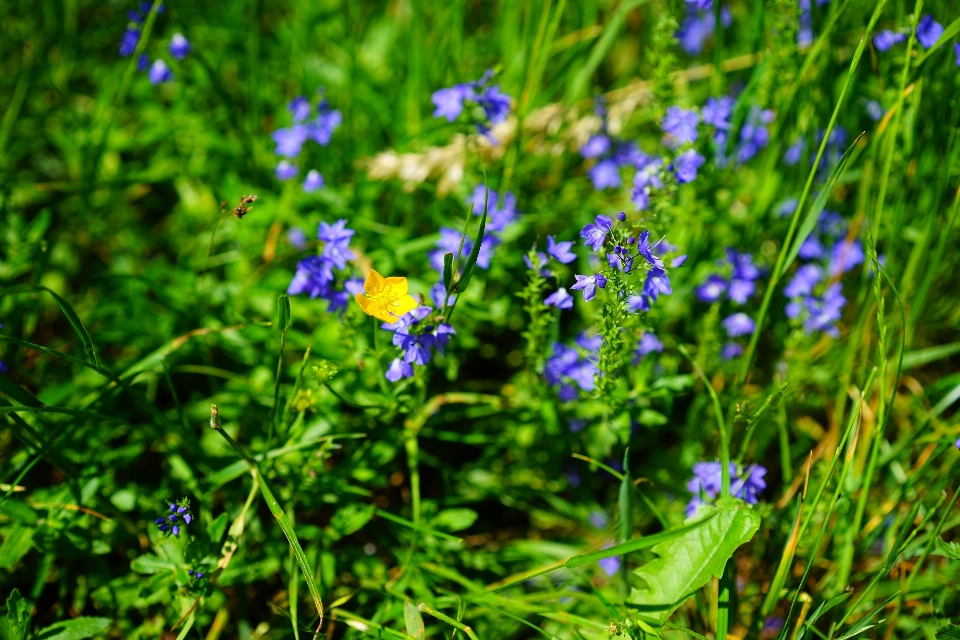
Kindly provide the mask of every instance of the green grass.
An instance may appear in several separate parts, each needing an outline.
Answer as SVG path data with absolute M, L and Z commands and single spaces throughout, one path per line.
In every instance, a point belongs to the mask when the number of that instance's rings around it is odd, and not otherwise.
M 957 217 L 960 206 L 960 72 L 955 53 L 960 17 L 951 2 L 833 0 L 810 10 L 814 40 L 798 47 L 799 8 L 789 0 L 731 1 L 732 26 L 691 56 L 672 37 L 687 11 L 679 0 L 372 2 L 284 0 L 153 5 L 134 56 L 117 55 L 131 4 L 10 0 L 0 10 L 0 325 L 0 507 L 0 638 L 472 638 L 861 638 L 923 640 L 960 637 L 957 481 L 960 384 Z M 403 276 L 426 302 L 438 280 L 459 288 L 439 313 L 457 330 L 443 353 L 398 385 L 384 378 L 398 350 L 350 297 L 342 314 L 306 294 L 284 296 L 299 261 L 319 251 L 314 230 L 343 218 L 355 233 L 345 274 Z M 656 189 L 646 212 L 631 204 L 633 171 L 623 170 L 621 188 L 594 190 L 580 149 L 599 128 L 594 97 L 605 96 L 609 133 L 654 155 L 672 154 L 660 127 L 668 106 L 697 107 L 720 95 L 734 95 L 732 152 L 754 105 L 774 111 L 767 145 L 745 163 L 716 161 L 706 125 L 694 146 L 707 157 L 695 181 Z M 666 238 L 688 257 L 649 312 L 630 314 L 613 290 L 633 277 L 614 272 L 595 300 L 562 311 L 542 303 L 547 294 L 599 269 L 578 234 L 596 215 L 622 212 L 630 229 Z M 787 316 L 784 288 L 810 259 L 800 248 L 826 210 L 840 213 L 865 260 L 835 280 L 846 300 L 835 337 Z M 329 145 L 305 144 L 295 181 L 276 179 L 273 131 L 291 124 L 288 101 L 318 89 L 343 118 Z M 509 119 L 485 139 L 469 123 L 433 117 L 433 91 L 478 78 L 489 68 L 512 103 Z M 543 375 L 556 343 L 571 346 L 580 331 L 604 335 L 595 390 L 565 403 Z M 698 461 L 764 466 L 766 485 L 755 505 L 736 499 L 738 481 L 723 477 L 715 504 L 686 519 L 687 483 Z M 746 303 L 699 301 L 696 292 L 729 247 L 751 254 L 761 273 Z M 515 194 L 520 216 L 504 229 L 469 213 L 466 197 L 483 184 Z M 576 261 L 539 276 L 522 260 L 544 250 L 547 236 L 575 241 Z M 153 520 L 185 496 L 195 517 L 179 537 L 164 537 Z M 737 339 L 744 355 L 724 360 L 725 318 L 742 310 L 758 329 Z M 444 274 L 428 260 L 444 227 L 467 231 Z M 153 86 L 136 65 L 140 52 L 169 62 L 174 81 Z M 914 31 L 929 12 L 946 30 L 928 49 Z M 644 332 L 656 333 L 664 349 L 633 362 L 633 349 Z M 885 53 L 873 46 L 872 35 L 891 28 L 908 36 Z M 173 60 L 166 46 L 178 31 L 193 45 L 185 60 Z M 321 171 L 326 187 L 308 194 L 300 186 L 308 169 Z M 475 237 L 500 239 L 485 269 Z M 807 143 L 798 163 L 787 164 L 784 151 L 800 137 Z M 230 211 L 251 193 L 258 197 L 241 219 Z M 286 234 L 302 228 L 311 244 L 299 249 Z M 867 116 L 868 100 L 883 106 L 879 121 Z M 790 198 L 800 201 L 792 216 L 779 213 Z

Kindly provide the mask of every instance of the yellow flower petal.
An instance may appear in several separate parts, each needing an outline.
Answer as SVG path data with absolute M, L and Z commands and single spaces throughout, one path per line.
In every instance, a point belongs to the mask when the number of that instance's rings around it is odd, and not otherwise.
M 367 295 L 372 296 L 376 296 L 381 293 L 385 282 L 384 278 L 375 270 L 371 269 L 364 284 L 364 289 Z
M 364 294 L 357 293 L 355 297 L 358 304 L 365 313 L 390 324 L 396 322 L 399 318 L 408 313 L 418 305 L 417 300 L 407 294 L 408 288 L 407 278 L 401 277 L 392 277 L 384 278 L 377 272 L 371 269 L 364 285 Z

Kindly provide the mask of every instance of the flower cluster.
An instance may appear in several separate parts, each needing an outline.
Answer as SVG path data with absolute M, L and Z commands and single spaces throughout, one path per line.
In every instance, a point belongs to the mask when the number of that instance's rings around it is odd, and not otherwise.
M 363 291 L 363 282 L 358 279 L 348 279 L 339 287 L 333 270 L 345 270 L 347 261 L 355 257 L 349 246 L 355 231 L 346 227 L 346 220 L 342 219 L 331 225 L 324 222 L 320 222 L 317 237 L 323 244 L 319 255 L 313 255 L 303 259 L 298 263 L 296 272 L 286 292 L 291 295 L 306 293 L 313 299 L 318 297 L 329 301 L 329 311 L 339 311 L 344 310 L 350 297 Z
M 195 580 L 199 580 L 203 579 L 204 575 L 203 572 L 199 571 L 195 571 L 191 569 L 187 572 L 189 576 Z
M 726 260 L 717 262 L 719 267 L 725 268 L 729 265 L 730 276 L 726 277 L 718 273 L 712 274 L 696 290 L 696 295 L 700 301 L 708 303 L 720 302 L 726 297 L 738 305 L 744 305 L 756 291 L 756 281 L 761 275 L 759 268 L 753 264 L 752 254 L 742 253 L 728 247 L 726 251 Z M 746 313 L 737 312 L 724 319 L 721 323 L 729 338 L 752 334 L 755 328 L 755 323 Z M 731 359 L 742 354 L 742 346 L 734 342 L 729 342 L 722 347 L 721 356 L 725 359 Z
M 944 27 L 934 19 L 932 15 L 928 14 L 922 17 L 916 26 L 916 39 L 923 48 L 930 49 L 944 33 Z M 906 40 L 907 34 L 902 31 L 884 30 L 874 36 L 873 43 L 875 48 L 883 52 L 887 51 L 895 45 Z M 955 45 L 955 51 L 960 52 L 960 47 Z M 960 65 L 960 58 L 957 63 Z
M 576 339 L 574 348 L 555 342 L 553 355 L 546 361 L 544 376 L 548 384 L 559 388 L 559 398 L 566 403 L 577 398 L 580 390 L 589 392 L 594 390 L 596 377 L 599 373 L 598 364 L 598 354 L 603 339 L 599 336 L 589 336 L 582 332 Z
M 327 146 L 330 142 L 333 134 L 343 121 L 340 111 L 331 108 L 328 102 L 323 96 L 323 89 L 319 88 L 317 93 L 321 96 L 316 108 L 316 117 L 311 120 L 312 110 L 311 102 L 305 97 L 299 95 L 288 104 L 288 110 L 291 114 L 293 123 L 291 127 L 278 129 L 271 135 L 276 145 L 275 154 L 283 158 L 278 164 L 275 170 L 277 178 L 284 181 L 294 178 L 299 172 L 299 168 L 286 158 L 294 159 L 300 154 L 304 144 L 311 139 L 321 146 Z M 315 169 L 311 169 L 306 175 L 303 185 L 304 191 L 309 193 L 324 187 L 324 177 Z
M 453 326 L 443 322 L 430 323 L 430 318 L 433 308 L 426 306 L 421 306 L 414 309 L 393 323 L 383 323 L 382 328 L 394 333 L 392 341 L 394 345 L 400 348 L 401 355 L 392 361 L 385 375 L 390 382 L 397 382 L 404 378 L 411 378 L 414 374 L 414 365 L 425 366 L 431 359 L 434 348 L 443 355 L 451 336 L 457 334 Z
M 840 276 L 863 262 L 865 257 L 861 243 L 855 238 L 848 239 L 844 237 L 847 229 L 846 221 L 837 213 L 825 210 L 821 215 L 816 228 L 806 239 L 799 250 L 798 257 L 807 263 L 801 265 L 792 279 L 784 289 L 784 293 L 790 300 L 785 308 L 788 318 L 802 320 L 804 330 L 808 335 L 820 330 L 834 337 L 840 336 L 836 324 L 841 317 L 846 300 L 842 294 L 842 284 L 837 281 Z M 825 244 L 831 244 L 831 249 L 827 249 Z
M 684 110 L 677 106 L 672 106 L 667 109 L 661 128 L 666 135 L 665 140 L 668 147 L 674 151 L 673 160 L 667 164 L 664 160 L 649 158 L 643 166 L 639 168 L 634 178 L 631 200 L 639 212 L 648 209 L 653 191 L 663 187 L 669 175 L 679 184 L 689 183 L 696 179 L 699 169 L 705 162 L 705 158 L 691 146 L 698 138 L 698 125 L 701 117 L 696 110 Z
M 466 107 L 473 107 L 467 110 L 467 116 L 481 134 L 489 134 L 490 126 L 504 121 L 510 110 L 510 97 L 500 91 L 499 85 L 495 83 L 495 73 L 489 69 L 479 80 L 456 85 L 433 92 L 432 101 L 435 106 L 434 117 L 444 118 L 451 122 L 456 121 Z
M 686 0 L 686 15 L 675 35 L 684 50 L 691 56 L 699 54 L 703 49 L 704 43 L 715 31 L 715 15 L 713 11 L 713 0 Z M 724 6 L 721 10 L 721 21 L 724 28 L 729 27 L 732 22 L 732 17 L 728 8 Z
M 686 516 L 690 517 L 695 514 L 699 506 L 706 504 L 713 500 L 720 494 L 722 479 L 722 466 L 720 462 L 701 462 L 694 465 L 693 470 L 694 476 L 687 484 L 687 490 L 692 493 L 693 497 L 686 507 Z M 735 464 L 731 462 L 729 466 L 730 484 L 730 492 L 732 496 L 743 500 L 749 504 L 757 504 L 759 495 L 766 487 L 764 477 L 767 471 L 763 466 L 754 464 L 738 471 Z
M 799 7 L 800 11 L 799 22 L 799 28 L 797 34 L 797 44 L 801 47 L 809 47 L 813 42 L 814 36 L 810 0 L 799 0 Z M 830 0 L 816 0 L 816 5 L 819 7 L 830 2 Z
M 140 40 L 142 27 L 152 7 L 153 2 L 141 2 L 139 10 L 128 10 L 129 23 L 121 39 L 119 50 L 120 57 L 126 57 L 134 53 Z M 165 59 L 157 58 L 151 64 L 146 53 L 142 53 L 137 62 L 138 71 L 147 71 L 150 82 L 155 85 L 165 82 L 171 82 L 174 78 L 173 73 Z M 191 50 L 191 46 L 188 40 L 180 33 L 176 33 L 171 39 L 168 47 L 171 56 L 178 60 L 184 59 Z M 164 7 L 161 3 L 156 10 L 158 14 L 164 12 Z
M 595 114 L 601 118 L 601 127 L 598 133 L 590 137 L 580 149 L 580 153 L 583 158 L 597 160 L 588 172 L 594 188 L 599 191 L 609 188 L 619 188 L 622 182 L 620 169 L 629 165 L 639 172 L 657 160 L 643 153 L 636 142 L 620 140 L 610 134 L 608 128 L 606 108 L 602 97 L 597 97 L 595 105 Z
M 189 508 L 190 504 L 189 500 L 185 498 L 175 503 L 171 502 L 169 505 L 169 513 L 166 512 L 155 520 L 155 524 L 159 526 L 159 530 L 165 534 L 171 534 L 175 536 L 179 536 L 182 527 L 190 524 L 193 519 L 193 515 Z

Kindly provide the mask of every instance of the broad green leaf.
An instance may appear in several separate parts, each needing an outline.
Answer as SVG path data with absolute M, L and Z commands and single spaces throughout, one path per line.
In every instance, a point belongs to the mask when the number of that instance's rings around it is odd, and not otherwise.
M 338 510 L 331 519 L 330 526 L 336 533 L 340 537 L 352 534 L 364 526 L 372 518 L 374 511 L 374 505 L 348 504 Z
M 954 542 L 946 542 L 939 538 L 938 537 L 935 541 L 936 546 L 940 553 L 945 556 L 954 560 L 960 560 L 960 543 Z
M 131 563 L 131 569 L 136 572 L 142 574 L 154 574 L 175 570 L 175 564 L 151 554 L 147 554 L 136 558 Z
M 832 170 L 825 185 L 821 189 L 801 225 L 780 271 L 780 278 L 788 270 L 797 256 L 802 245 L 815 228 L 821 214 L 833 190 L 855 150 L 863 134 L 860 135 L 847 149 Z
M 29 392 L 24 389 L 12 379 L 4 373 L 0 371 L 0 393 L 4 394 L 12 399 L 22 405 L 33 407 L 42 407 L 43 403 Z
M 634 573 L 646 583 L 646 588 L 632 590 L 629 601 L 634 609 L 663 622 L 689 597 L 708 582 L 711 577 L 720 577 L 726 563 L 733 555 L 737 548 L 752 538 L 760 526 L 760 516 L 740 502 L 731 500 L 723 509 L 709 508 L 715 515 L 701 526 L 694 528 L 680 536 L 653 547 L 651 551 L 660 557 L 637 569 Z
M 6 601 L 7 607 L 6 622 L 9 632 L 12 636 L 11 640 L 24 640 L 28 635 L 32 616 L 30 610 L 30 606 L 23 598 L 18 589 L 14 588 L 11 592 Z
M 442 529 L 455 532 L 464 530 L 472 526 L 478 517 L 477 512 L 467 508 L 454 508 L 441 511 L 432 519 L 433 526 Z
M 34 531 L 33 528 L 17 525 L 7 531 L 6 535 L 0 548 L 0 569 L 5 569 L 13 566 L 31 550 Z
M 425 628 L 423 620 L 419 610 L 408 598 L 404 603 L 404 619 L 407 634 L 419 640 L 424 640 L 425 636 Z
M 935 636 L 936 640 L 960 640 L 960 626 L 952 625 L 946 625 L 938 628 L 935 632 Z
M 84 640 L 104 632 L 113 623 L 109 618 L 89 617 L 79 617 L 74 619 L 55 623 L 42 630 L 35 636 L 35 640 Z
M 218 545 L 220 544 L 227 529 L 228 520 L 228 516 L 226 512 L 224 512 L 211 522 L 207 529 L 206 534 L 211 543 Z

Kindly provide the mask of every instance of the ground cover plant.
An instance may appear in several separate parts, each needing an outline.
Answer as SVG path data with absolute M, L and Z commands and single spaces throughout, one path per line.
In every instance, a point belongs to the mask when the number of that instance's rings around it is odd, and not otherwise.
M 960 256 L 960 12 L 954 2 L 835 0 L 551 0 L 467 2 L 253 0 L 232 3 L 12 0 L 0 6 L 0 633 L 5 640 L 108 638 L 564 638 L 960 638 L 958 462 L 960 458 Z

